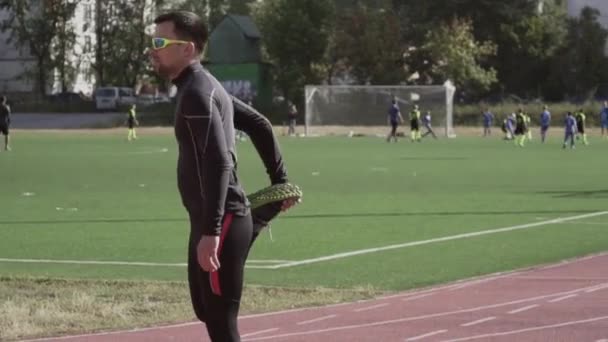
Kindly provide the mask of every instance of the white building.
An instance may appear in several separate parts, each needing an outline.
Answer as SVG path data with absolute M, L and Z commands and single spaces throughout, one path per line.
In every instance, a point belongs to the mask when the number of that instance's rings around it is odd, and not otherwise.
M 71 64 L 76 67 L 76 74 L 74 82 L 65 91 L 82 92 L 89 95 L 92 91 L 95 82 L 93 74 L 89 69 L 94 61 L 94 39 L 95 35 L 94 18 L 95 0 L 81 0 L 75 10 L 74 17 L 70 23 L 74 28 L 76 35 L 76 40 L 73 50 L 68 55 Z M 27 46 L 18 46 L 13 42 L 6 41 L 10 36 L 10 32 L 0 33 L 0 92 L 30 92 L 36 90 L 36 60 L 29 52 Z M 61 85 L 58 72 L 55 72 L 55 78 L 51 77 L 47 86 L 47 92 L 52 93 L 61 91 Z M 5 11 L 0 11 L 0 22 L 8 17 L 9 13 Z
M 27 49 L 18 50 L 6 41 L 10 36 L 8 32 L 4 33 L 0 32 L 0 92 L 3 93 L 11 91 L 22 92 L 31 91 L 33 88 L 33 83 L 19 78 L 26 69 L 35 67 L 35 59 L 31 57 Z M 4 21 L 8 17 L 8 13 L 0 10 L 0 21 Z
M 67 54 L 70 64 L 76 68 L 75 78 L 65 91 L 76 92 L 81 92 L 88 95 L 93 92 L 95 85 L 95 71 L 91 69 L 95 61 L 96 36 L 95 29 L 96 0 L 80 0 L 77 4 L 73 18 L 70 22 L 76 34 L 76 40 L 72 51 Z M 14 43 L 8 43 L 9 32 L 0 33 L 0 92 L 30 92 L 36 89 L 35 73 L 36 61 L 28 52 L 26 48 L 17 48 Z M 47 87 L 47 93 L 61 92 L 60 73 L 56 70 Z M 146 2 L 147 17 L 151 17 L 154 11 L 151 0 L 137 0 Z M 0 10 L 0 22 L 7 18 L 8 13 Z M 29 69 L 34 73 L 33 77 L 22 77 Z
M 91 67 L 95 60 L 95 0 L 81 0 L 76 7 L 73 19 L 71 21 L 76 35 L 76 39 L 72 53 L 69 56 L 72 65 L 76 67 L 77 72 L 71 88 L 65 91 L 82 92 L 89 95 L 93 92 L 95 83 L 95 74 Z M 51 89 L 53 93 L 62 91 L 58 73 L 56 71 L 54 82 Z

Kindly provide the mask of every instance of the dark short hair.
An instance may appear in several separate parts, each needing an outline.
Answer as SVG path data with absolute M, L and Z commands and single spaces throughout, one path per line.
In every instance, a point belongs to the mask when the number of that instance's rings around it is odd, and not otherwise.
M 199 16 L 194 13 L 186 11 L 174 11 L 172 12 L 164 13 L 155 18 L 154 23 L 159 24 L 165 22 L 173 22 L 176 35 L 181 39 L 193 42 L 196 48 L 200 52 L 202 52 L 207 41 L 208 37 L 208 29 L 206 24 Z
M 4 103 L 8 100 L 7 99 L 5 96 L 0 96 L 0 103 Z

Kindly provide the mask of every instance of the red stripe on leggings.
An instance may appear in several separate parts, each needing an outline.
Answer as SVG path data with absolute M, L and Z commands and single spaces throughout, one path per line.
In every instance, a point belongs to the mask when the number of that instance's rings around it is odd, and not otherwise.
M 225 217 L 221 232 L 220 240 L 217 252 L 218 260 L 220 257 L 224 241 L 225 238 L 230 228 L 231 223 L 233 218 L 233 213 L 228 213 Z M 221 296 L 221 288 L 220 283 L 219 270 L 210 273 L 210 283 L 212 291 L 215 295 Z

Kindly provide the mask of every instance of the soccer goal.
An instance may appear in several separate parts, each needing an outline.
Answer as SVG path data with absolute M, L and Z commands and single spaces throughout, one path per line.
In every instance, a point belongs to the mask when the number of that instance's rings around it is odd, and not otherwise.
M 437 133 L 441 133 L 448 137 L 455 137 L 453 126 L 453 101 L 455 88 L 449 81 L 443 85 L 421 86 L 383 86 L 331 85 L 309 85 L 305 87 L 305 135 L 317 135 L 323 130 L 333 132 L 338 132 L 376 129 L 380 133 L 385 131 L 387 126 L 387 117 L 392 98 L 396 99 L 405 122 L 405 130 L 409 129 L 409 114 L 414 105 L 418 105 L 423 116 L 427 111 L 431 112 L 432 125 Z

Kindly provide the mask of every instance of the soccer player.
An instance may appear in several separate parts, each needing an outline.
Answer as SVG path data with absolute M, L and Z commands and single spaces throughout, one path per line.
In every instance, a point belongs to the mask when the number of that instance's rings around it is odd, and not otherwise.
M 577 125 L 577 140 L 582 136 L 583 143 L 584 145 L 588 145 L 587 134 L 586 136 L 585 130 L 586 116 L 583 109 L 582 108 L 577 112 L 575 113 L 575 117 Z
M 128 113 L 127 117 L 128 133 L 128 141 L 130 141 L 133 139 L 137 139 L 135 128 L 136 125 L 140 125 L 136 117 L 136 106 L 134 103 L 129 110 Z
M 494 117 L 493 113 L 488 108 L 482 113 L 484 130 L 483 135 L 484 137 L 492 135 L 491 134 L 491 128 L 493 123 Z
M 289 126 L 287 135 L 290 136 L 295 136 L 296 134 L 296 123 L 298 112 L 295 104 L 291 103 L 288 106 L 288 122 Z
M 540 118 L 541 130 L 540 128 L 541 139 L 542 143 L 544 143 L 546 139 L 546 135 L 550 125 L 551 119 L 551 114 L 547 105 L 546 104 L 543 108 L 543 112 L 541 113 Z
M 511 139 L 515 139 L 515 132 L 514 134 L 515 128 L 516 115 L 515 113 L 511 113 L 511 114 L 507 119 L 507 128 L 509 132 L 510 138 Z
M 234 137 L 235 125 L 251 136 L 257 149 L 277 146 L 261 143 L 265 140 L 273 141 L 272 133 L 268 133 L 268 128 L 260 132 L 255 132 L 256 128 L 270 123 L 259 118 L 253 109 L 230 96 L 217 80 L 198 61 L 208 38 L 208 28 L 197 15 L 190 12 L 178 11 L 160 15 L 153 21 L 156 25 L 153 40 L 153 48 L 150 54 L 152 65 L 158 74 L 171 80 L 178 88 L 175 122 L 175 134 L 179 149 L 177 167 L 178 187 L 182 202 L 189 215 L 190 223 L 190 234 L 188 252 L 188 276 L 192 305 L 197 318 L 206 324 L 208 333 L 212 341 L 240 341 L 237 320 L 243 284 L 244 266 L 252 243 L 255 238 L 254 229 L 255 214 L 250 211 L 248 200 L 238 180 L 236 169 L 237 162 Z M 284 169 L 280 155 L 274 155 L 263 159 L 271 178 L 279 182 L 284 179 Z M 291 203 L 281 203 L 279 210 L 289 207 Z M 252 138 L 259 133 L 265 138 Z
M 7 102 L 7 98 L 3 95 L 0 99 L 0 132 L 4 137 L 4 151 L 10 151 L 11 149 L 9 143 L 10 138 L 9 135 L 9 130 L 11 121 L 10 119 L 11 109 Z
M 570 146 L 573 150 L 575 147 L 575 136 L 577 133 L 577 127 L 576 120 L 573 116 L 571 112 L 567 112 L 567 115 L 565 121 L 565 136 L 563 145 L 563 149 L 566 149 L 568 140 L 570 140 Z
M 410 112 L 410 122 L 411 140 L 412 142 L 416 141 L 420 142 L 421 137 L 419 127 L 420 129 L 420 118 L 421 114 L 418 105 L 414 105 L 414 109 Z
M 526 121 L 526 132 L 527 138 L 530 142 L 532 140 L 532 136 L 531 125 L 531 117 L 529 114 L 525 113 L 524 113 Z
M 600 113 L 601 134 L 603 138 L 608 138 L 608 101 L 604 101 L 603 107 Z
M 502 131 L 505 135 L 503 139 L 506 140 L 510 140 L 510 137 L 509 132 L 507 128 L 508 123 L 508 119 L 503 119 L 503 121 L 501 125 L 501 129 Z
M 394 142 L 398 142 L 397 133 L 398 124 L 403 122 L 403 118 L 401 114 L 397 103 L 395 99 L 393 99 L 389 108 L 388 113 L 388 120 L 391 127 L 391 131 L 387 137 L 387 142 L 390 142 L 391 138 L 393 138 Z
M 527 122 L 526 115 L 523 111 L 523 108 L 520 107 L 516 116 L 515 120 L 516 126 L 514 134 L 515 134 L 515 144 L 521 147 L 524 147 L 525 137 L 526 139 Z
M 431 119 L 431 112 L 429 111 L 427 111 L 425 116 L 423 118 L 423 123 L 426 129 L 426 132 L 421 136 L 424 137 L 425 137 L 430 134 L 436 139 L 437 139 L 437 137 L 434 132 L 432 128 Z

